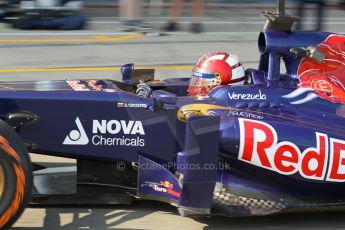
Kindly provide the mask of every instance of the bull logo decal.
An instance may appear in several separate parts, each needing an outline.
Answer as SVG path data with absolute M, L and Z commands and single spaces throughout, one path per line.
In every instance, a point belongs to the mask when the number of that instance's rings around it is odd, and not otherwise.
M 345 36 L 335 35 L 330 35 L 324 42 L 320 43 L 316 48 L 326 55 L 321 64 L 310 58 L 303 58 L 298 69 L 298 74 L 300 82 L 298 89 L 287 95 L 282 96 L 288 99 L 294 99 L 307 92 L 309 93 L 302 99 L 291 102 L 291 104 L 302 104 L 319 97 L 334 103 L 338 103 L 345 104 Z

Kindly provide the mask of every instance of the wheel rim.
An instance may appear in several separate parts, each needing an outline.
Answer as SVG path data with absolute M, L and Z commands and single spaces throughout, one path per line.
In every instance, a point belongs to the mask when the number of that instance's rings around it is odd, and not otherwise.
M 2 165 L 0 163 L 0 201 L 1 201 L 4 194 L 6 181 L 5 181 L 6 179 L 4 170 Z

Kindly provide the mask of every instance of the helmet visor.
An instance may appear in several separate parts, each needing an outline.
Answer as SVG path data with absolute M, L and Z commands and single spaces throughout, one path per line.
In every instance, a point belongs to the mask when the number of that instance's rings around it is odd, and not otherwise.
M 204 96 L 211 91 L 214 87 L 220 85 L 220 80 L 218 76 L 217 78 L 217 74 L 211 73 L 199 68 L 194 68 L 190 80 L 189 85 L 188 92 L 190 96 L 195 96 L 197 95 Z
M 198 68 L 194 68 L 191 76 L 189 85 L 191 86 L 195 86 L 210 87 L 219 85 L 219 81 L 220 82 L 217 78 L 216 74 L 212 73 L 208 73 Z

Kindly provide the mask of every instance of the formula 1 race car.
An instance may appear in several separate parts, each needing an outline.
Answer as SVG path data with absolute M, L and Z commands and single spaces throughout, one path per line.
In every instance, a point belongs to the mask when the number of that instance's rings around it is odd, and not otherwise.
M 0 6 L 0 20 L 16 28 L 21 29 L 49 29 L 72 30 L 82 29 L 86 24 L 86 17 L 82 13 L 82 2 L 78 1 L 64 0 L 60 1 L 56 0 L 37 0 L 33 1 L 20 1 L 20 4 L 16 4 L 3 2 Z
M 134 199 L 146 199 L 162 201 L 176 205 L 180 214 L 184 216 L 219 214 L 230 216 L 265 215 L 280 212 L 300 210 L 345 208 L 345 137 L 344 74 L 345 58 L 344 37 L 336 34 L 315 32 L 291 32 L 295 19 L 285 14 L 283 1 L 279 1 L 279 12 L 265 14 L 268 18 L 265 28 L 259 35 L 258 44 L 261 55 L 258 69 L 245 70 L 249 80 L 244 86 L 221 85 L 215 88 L 205 97 L 187 96 L 188 78 L 155 80 L 152 70 L 136 70 L 131 63 L 122 67 L 122 81 L 106 80 L 80 80 L 29 82 L 1 82 L 0 87 L 0 228 L 7 227 L 14 223 L 28 201 L 52 203 L 96 203 L 129 204 Z M 47 190 L 47 180 L 41 180 L 47 169 L 31 163 L 27 152 L 72 158 L 77 159 L 76 180 L 69 180 L 66 187 L 76 187 L 75 193 L 59 194 L 61 187 L 55 193 L 43 194 L 41 187 Z M 286 73 L 280 70 L 281 59 L 285 63 Z M 60 172 L 52 170 L 49 174 Z

